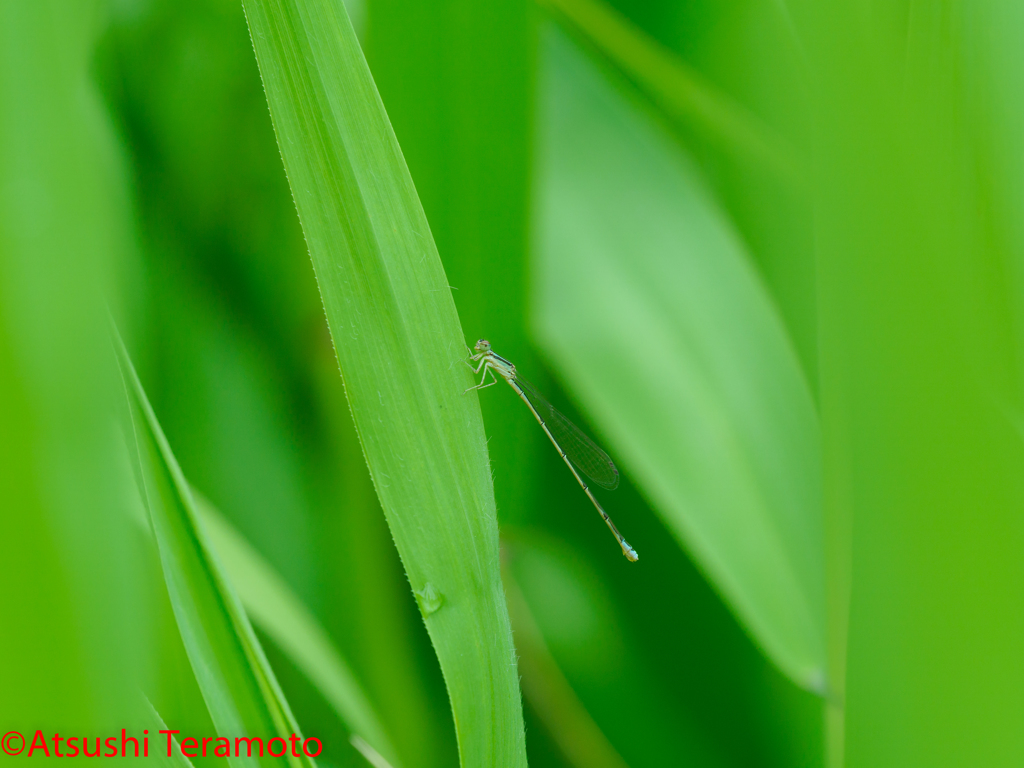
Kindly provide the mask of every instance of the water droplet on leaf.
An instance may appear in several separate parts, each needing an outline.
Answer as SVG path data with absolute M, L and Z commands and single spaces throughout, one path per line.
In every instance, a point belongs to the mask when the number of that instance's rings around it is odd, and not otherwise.
M 444 601 L 444 596 L 428 581 L 423 588 L 415 592 L 416 597 L 420 608 L 424 616 L 428 616 L 440 609 Z

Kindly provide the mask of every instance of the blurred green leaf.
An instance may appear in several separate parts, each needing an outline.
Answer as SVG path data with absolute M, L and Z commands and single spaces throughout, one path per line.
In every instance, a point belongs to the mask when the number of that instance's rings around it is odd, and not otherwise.
M 517 583 L 511 568 L 504 567 L 503 577 L 519 653 L 524 695 L 549 730 L 551 737 L 559 746 L 569 763 L 577 768 L 627 768 L 625 762 L 582 704 L 547 648 L 543 636 Z
M 143 239 L 143 286 L 132 292 L 150 307 L 133 347 L 133 360 L 182 469 L 299 596 L 358 675 L 407 768 L 439 768 L 457 762 L 457 746 L 444 681 L 377 498 L 354 427 L 311 264 L 281 160 L 241 3 L 210 3 L 199 0 L 149 0 L 142 4 L 121 4 L 101 55 L 108 97 L 125 129 L 137 175 Z M 343 763 L 362 760 L 344 745 L 347 728 L 301 672 L 274 648 L 265 648 L 302 728 L 325 739 L 325 758 Z M 155 692 L 163 713 L 177 724 L 196 707 L 177 707 Z M 170 685 L 185 677 L 170 670 L 164 675 Z
M 315 618 L 274 570 L 209 502 L 193 490 L 193 496 L 199 509 L 211 543 L 252 622 L 275 641 L 318 689 L 353 733 L 360 735 L 395 767 L 399 766 L 394 750 L 369 702 L 349 668 Z
M 798 181 L 802 172 L 802 162 L 793 149 L 755 116 L 718 89 L 610 6 L 600 0 L 537 0 L 541 5 L 553 11 L 590 44 L 642 88 L 671 119 L 693 126 L 716 143 L 747 160 L 762 164 L 789 182 Z
M 168 737 L 173 745 L 169 757 L 165 750 L 153 748 L 153 757 L 157 759 L 158 763 L 169 768 L 192 768 L 192 764 L 188 757 L 180 750 L 179 740 L 170 734 Z M 162 731 L 170 730 L 160 715 L 148 699 L 144 699 L 140 707 L 146 714 L 148 730 L 153 734 L 158 734 Z
M 204 532 L 193 497 L 141 386 L 127 352 L 119 338 L 115 340 L 127 397 L 131 405 L 134 446 L 143 487 L 142 492 L 159 550 L 165 581 L 181 636 L 217 732 L 223 737 L 287 738 L 301 733 L 240 603 L 224 575 Z M 275 757 L 266 755 L 230 759 L 233 765 L 316 766 L 311 757 Z
M 717 706 L 713 687 L 703 687 L 697 676 L 678 676 L 676 666 L 692 667 L 692 646 L 683 640 L 675 645 L 682 657 L 677 665 L 660 653 L 645 633 L 638 635 L 629 615 L 614 597 L 622 583 L 647 567 L 648 557 L 634 568 L 623 561 L 616 547 L 590 562 L 560 540 L 533 535 L 506 540 L 507 565 L 552 658 L 586 711 L 624 760 L 634 766 L 656 764 L 668 755 L 705 768 L 724 768 L 763 760 L 764 765 L 773 765 L 763 746 L 737 749 L 723 738 L 713 720 L 708 721 L 693 711 L 695 707 Z M 725 664 L 708 654 L 707 661 L 718 668 L 711 674 L 719 680 L 733 729 L 752 731 L 746 723 L 756 723 L 738 704 L 747 694 L 731 681 Z M 672 600 L 673 578 L 665 579 L 666 591 L 650 600 L 628 588 L 631 598 L 655 611 L 669 611 L 679 604 Z M 556 715 L 566 718 L 557 741 L 579 738 L 579 734 L 565 731 L 572 721 L 572 712 L 561 712 Z M 747 648 L 742 646 L 739 654 L 730 653 L 735 666 L 749 669 Z M 661 549 L 682 560 L 673 542 Z M 526 660 L 522 671 L 535 671 Z M 693 613 L 705 617 L 698 603 Z M 681 683 L 685 690 L 673 689 Z M 534 709 L 542 717 L 543 709 Z
M 390 762 L 379 753 L 367 742 L 357 735 L 353 734 L 350 739 L 350 743 L 363 757 L 363 758 L 375 768 L 394 768 Z
M 202 490 L 299 595 L 309 602 L 315 575 L 309 552 L 315 535 L 311 529 L 308 493 L 302 482 L 304 460 L 286 409 L 287 383 L 281 381 L 261 337 L 237 324 L 212 291 L 202 289 L 194 275 L 180 275 L 178 258 L 158 252 L 151 256 L 164 262 L 153 266 L 153 299 L 160 304 L 160 367 L 148 376 L 139 367 L 155 409 L 159 409 L 161 424 L 190 483 Z M 160 391 L 160 396 L 150 393 L 149 382 Z
M 448 284 L 409 174 L 353 32 L 339 3 L 315 4 L 297 0 L 245 0 L 245 8 L 282 155 L 319 282 L 350 405 L 372 477 L 444 673 L 453 710 L 462 766 L 523 765 L 525 757 L 521 707 L 510 629 L 499 576 L 496 516 L 478 400 L 463 393 L 472 380 L 463 362 L 465 347 Z
M 679 2 L 670 0 L 604 0 L 593 13 L 582 14 L 595 0 L 552 0 L 556 5 L 580 9 L 568 23 L 589 48 L 632 81 L 654 109 L 665 117 L 671 133 L 695 162 L 717 200 L 743 238 L 787 326 L 812 391 L 817 398 L 817 349 L 813 178 L 815 154 L 815 121 L 811 115 L 815 73 L 794 27 L 787 2 L 750 3 L 743 0 Z M 701 118 L 698 107 L 706 102 L 710 107 L 710 119 Z M 558 18 L 570 19 L 570 14 L 558 12 Z
M 803 18 L 819 64 L 818 124 L 821 133 L 817 236 L 826 510 L 830 534 L 830 662 L 839 706 L 831 735 L 832 766 L 891 768 L 1018 765 L 1024 762 L 1024 732 L 1015 726 L 1024 710 L 1024 623 L 1020 618 L 1024 595 L 1024 446 L 1016 422 L 1022 407 L 1020 186 L 1021 45 L 1024 23 L 1020 4 L 986 0 L 980 3 L 881 5 L 868 15 L 857 2 L 837 2 L 824 14 Z
M 125 499 L 116 428 L 117 378 L 107 339 L 104 299 L 117 306 L 114 273 L 131 248 L 131 221 L 123 159 L 89 71 L 90 56 L 103 24 L 100 2 L 41 2 L 0 4 L 0 525 L 3 553 L 0 559 L 0 659 L 4 677 L 0 689 L 0 731 L 19 729 L 31 740 L 32 730 L 104 729 L 129 725 L 136 676 L 151 659 L 139 615 L 138 565 Z
M 737 234 L 703 186 L 689 159 L 642 111 L 614 89 L 566 38 L 552 29 L 546 34 L 544 87 L 538 172 L 536 329 L 539 340 L 605 434 L 625 466 L 767 654 L 798 684 L 822 692 L 825 686 L 823 566 L 818 422 L 811 396 L 787 333 Z M 629 521 L 616 520 L 628 539 Z M 632 542 L 642 556 L 644 542 Z

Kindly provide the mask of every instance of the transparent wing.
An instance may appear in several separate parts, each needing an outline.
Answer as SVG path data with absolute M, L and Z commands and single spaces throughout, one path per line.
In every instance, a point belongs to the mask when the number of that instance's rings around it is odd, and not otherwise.
M 619 482 L 619 474 L 615 465 L 608 455 L 577 427 L 556 409 L 529 382 L 517 377 L 513 380 L 523 391 L 570 461 L 584 474 L 597 484 L 608 489 L 615 489 Z

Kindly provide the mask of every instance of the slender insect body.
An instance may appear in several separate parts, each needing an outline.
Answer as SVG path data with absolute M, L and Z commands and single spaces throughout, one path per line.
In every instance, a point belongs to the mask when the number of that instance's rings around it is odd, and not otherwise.
M 509 361 L 493 352 L 488 341 L 481 339 L 476 344 L 476 354 L 470 356 L 471 362 L 480 362 L 476 367 L 470 366 L 475 374 L 482 374 L 480 383 L 466 391 L 485 388 L 497 383 L 497 375 L 507 382 L 528 407 L 543 430 L 615 537 L 627 559 L 634 562 L 638 560 L 637 553 L 622 536 L 577 470 L 577 465 L 589 476 L 603 486 L 610 489 L 618 485 L 618 472 L 610 458 L 576 427 L 556 410 L 528 383 L 518 378 L 515 366 Z M 551 431 L 555 424 L 574 451 L 572 459 Z M 538 411 L 538 407 L 550 412 L 554 422 L 550 427 Z M 489 374 L 492 380 L 485 384 Z
M 515 366 L 511 362 L 495 353 L 490 352 L 490 356 L 509 367 L 513 375 L 515 374 Z

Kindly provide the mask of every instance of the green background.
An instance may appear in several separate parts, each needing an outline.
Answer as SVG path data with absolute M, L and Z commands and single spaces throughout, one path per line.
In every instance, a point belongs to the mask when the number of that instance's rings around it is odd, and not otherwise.
M 372 742 L 397 768 L 489 764 L 472 745 L 482 728 L 516 762 L 524 724 L 526 757 L 535 766 L 1011 766 L 1024 760 L 1024 14 L 1009 1 L 916 3 L 843 0 L 355 0 L 346 8 L 400 150 L 390 161 L 367 160 L 350 147 L 390 143 L 377 104 L 347 72 L 318 71 L 317 44 L 359 59 L 337 0 L 6 2 L 0 11 L 0 730 L 118 732 L 123 723 L 146 725 L 143 691 L 163 720 L 184 733 L 212 735 L 236 721 L 211 701 L 209 684 L 238 704 L 239 723 L 296 723 L 323 742 L 327 767 L 367 764 L 348 739 L 353 732 Z M 349 285 L 327 273 L 313 201 L 358 221 L 362 193 L 373 210 L 423 210 L 468 345 L 484 337 L 617 460 L 623 482 L 599 497 L 641 559 L 634 566 L 617 547 L 525 408 L 503 385 L 479 392 L 502 562 L 485 560 L 478 573 L 496 582 L 501 567 L 519 665 L 487 672 L 507 688 L 474 704 L 477 647 L 455 591 L 437 615 L 423 595 L 423 573 L 453 575 L 465 550 L 443 549 L 383 484 L 394 465 L 374 445 L 406 424 L 415 442 L 421 402 L 433 403 L 432 368 L 420 396 L 400 348 L 379 357 L 348 346 L 334 302 Z M 305 606 L 293 627 L 274 628 L 252 607 L 278 588 L 221 583 L 241 561 L 281 582 L 289 605 Z M 373 192 L 296 165 L 334 139 L 377 180 Z M 334 117 L 346 132 L 310 131 L 307 143 L 302 83 L 318 84 L 342 108 Z M 114 317 L 156 420 L 139 394 L 126 407 L 106 315 Z M 414 382 L 386 405 L 359 401 L 373 380 Z M 313 41 L 291 70 L 265 52 L 293 39 Z M 339 706 L 323 691 L 333 665 L 321 648 L 342 659 Z M 445 484 L 410 458 L 412 489 Z M 221 682 L 203 682 L 196 658 L 219 659 Z M 223 516 L 228 539 L 195 523 L 199 513 Z M 481 634 L 507 627 L 500 594 Z M 188 637 L 189 620 L 212 639 L 209 658 Z M 494 533 L 486 513 L 467 527 L 472 542 Z M 435 318 L 409 308 L 408 327 L 427 329 Z M 133 413 L 137 444 L 116 426 Z

